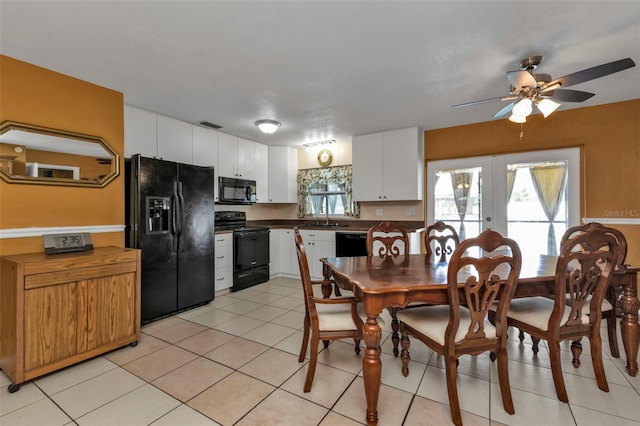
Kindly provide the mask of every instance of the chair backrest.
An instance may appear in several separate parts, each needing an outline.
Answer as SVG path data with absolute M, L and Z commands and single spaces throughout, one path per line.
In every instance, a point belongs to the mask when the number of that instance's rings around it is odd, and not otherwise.
M 575 226 L 568 229 L 562 236 L 560 246 L 562 247 L 570 238 L 586 231 L 591 228 L 598 228 L 603 230 L 608 233 L 612 234 L 618 242 L 618 251 L 619 253 L 616 265 L 617 266 L 623 265 L 626 259 L 627 251 L 627 244 L 626 239 L 623 233 L 616 229 L 604 226 L 602 223 L 592 222 L 587 224 Z
M 588 313 L 590 325 L 600 325 L 602 301 L 612 275 L 613 268 L 619 263 L 619 258 L 622 254 L 618 235 L 610 229 L 599 224 L 589 224 L 584 226 L 582 232 L 573 231 L 571 236 L 564 242 L 557 262 L 555 280 L 555 306 L 549 321 L 549 327 L 559 327 L 582 326 L 582 316 Z M 563 325 L 561 322 L 565 309 L 571 309 L 568 319 Z M 589 299 L 591 304 L 585 306 Z
M 464 337 L 464 342 L 459 343 L 458 348 L 472 354 L 476 347 L 479 353 L 487 350 L 489 346 L 497 347 L 506 344 L 507 310 L 513 296 L 521 268 L 522 256 L 519 246 L 514 240 L 507 238 L 492 230 L 486 230 L 476 237 L 467 239 L 460 243 L 453 253 L 449 262 L 447 275 L 450 316 L 449 324 L 445 337 L 445 344 L 452 348 L 456 341 L 460 320 L 460 294 L 464 294 L 465 300 L 461 301 L 469 308 L 471 323 Z M 495 316 L 496 338 L 485 336 L 484 326 L 489 309 L 498 296 L 500 296 Z M 462 290 L 458 286 L 462 277 L 467 277 Z
M 402 226 L 389 222 L 383 222 L 377 225 L 372 226 L 367 233 L 366 241 L 367 255 L 372 256 L 405 255 L 409 254 L 409 237 L 407 232 Z
M 439 262 L 445 262 L 448 256 L 450 256 L 459 244 L 459 238 L 457 233 L 451 225 L 448 225 L 441 221 L 438 221 L 428 227 L 427 227 L 425 235 L 425 244 L 428 258 L 429 257 L 439 258 Z
M 293 228 L 296 249 L 302 284 L 304 293 L 305 307 L 310 315 L 312 320 L 317 320 L 317 315 L 315 312 L 315 305 L 313 302 L 313 291 L 309 267 L 304 243 L 297 226 Z

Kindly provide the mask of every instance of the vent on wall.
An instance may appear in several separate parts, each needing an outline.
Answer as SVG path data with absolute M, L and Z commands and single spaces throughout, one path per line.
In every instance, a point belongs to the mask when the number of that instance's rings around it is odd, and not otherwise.
M 215 129 L 219 129 L 223 127 L 221 126 L 207 121 L 203 121 L 199 123 L 201 124 L 201 125 L 209 127 Z

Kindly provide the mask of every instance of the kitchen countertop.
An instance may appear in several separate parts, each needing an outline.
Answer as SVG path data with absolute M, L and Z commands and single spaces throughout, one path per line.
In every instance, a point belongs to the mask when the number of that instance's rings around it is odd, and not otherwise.
M 333 226 L 315 226 L 318 221 L 314 220 L 263 220 L 247 221 L 247 227 L 267 227 L 273 229 L 290 229 L 297 225 L 301 229 L 326 230 L 333 230 L 337 232 L 366 232 L 371 226 L 379 224 L 382 221 L 346 220 L 342 220 L 330 219 L 329 223 Z M 392 221 L 399 224 L 405 228 L 407 232 L 425 232 L 425 225 L 423 221 Z M 327 220 L 322 219 L 318 222 L 323 223 Z M 338 226 L 333 225 L 338 223 Z

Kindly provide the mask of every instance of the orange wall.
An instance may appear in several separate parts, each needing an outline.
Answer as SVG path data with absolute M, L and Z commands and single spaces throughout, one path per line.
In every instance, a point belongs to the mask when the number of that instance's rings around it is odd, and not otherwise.
M 640 219 L 636 212 L 640 212 L 640 99 L 604 105 L 556 112 L 545 119 L 540 114 L 529 117 L 523 127 L 524 135 L 520 141 L 520 126 L 505 119 L 463 126 L 428 131 L 424 132 L 426 161 L 568 147 L 582 147 L 582 165 L 581 217 L 598 218 L 612 217 L 610 211 L 629 212 L 625 218 Z M 640 266 L 640 225 L 610 225 L 623 231 L 629 244 L 627 263 Z
M 118 92 L 4 56 L 0 55 L 0 122 L 8 120 L 103 137 L 116 152 L 120 153 L 121 170 L 123 170 L 124 135 L 123 94 Z M 124 179 L 122 174 L 104 188 L 89 188 L 12 184 L 0 180 L 0 229 L 40 227 L 114 225 L 124 225 Z M 42 238 L 0 239 L 0 255 L 29 252 L 43 252 Z M 124 232 L 92 234 L 94 246 L 112 245 L 124 247 Z

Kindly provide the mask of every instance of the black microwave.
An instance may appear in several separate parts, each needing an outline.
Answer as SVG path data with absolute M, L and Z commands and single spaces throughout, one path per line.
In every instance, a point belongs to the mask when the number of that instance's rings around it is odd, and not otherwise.
M 236 205 L 251 204 L 255 204 L 256 200 L 256 181 L 241 179 L 224 177 L 220 176 L 218 189 L 219 191 L 219 204 Z

